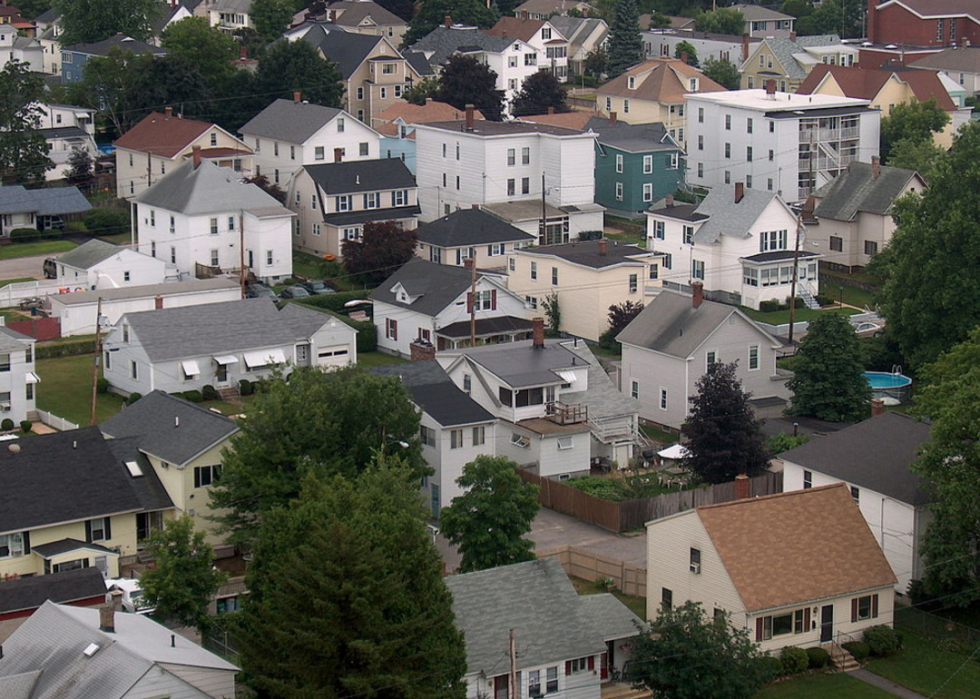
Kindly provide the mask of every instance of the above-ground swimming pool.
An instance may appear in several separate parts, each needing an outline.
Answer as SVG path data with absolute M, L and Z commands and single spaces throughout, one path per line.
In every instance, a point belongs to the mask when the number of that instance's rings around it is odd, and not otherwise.
M 899 372 L 864 372 L 863 375 L 871 386 L 874 398 L 884 399 L 887 403 L 894 401 L 900 403 L 908 399 L 912 379 Z

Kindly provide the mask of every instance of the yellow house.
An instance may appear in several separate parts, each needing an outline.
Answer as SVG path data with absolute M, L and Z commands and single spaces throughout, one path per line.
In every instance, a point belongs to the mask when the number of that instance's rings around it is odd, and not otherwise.
M 795 92 L 814 67 L 822 65 L 852 66 L 858 59 L 858 49 L 842 43 L 838 35 L 795 36 L 795 32 L 790 38 L 768 38 L 756 44 L 740 68 L 741 78 L 740 89 L 763 89 L 769 80 L 775 80 L 777 90 L 781 92 Z
M 609 327 L 608 317 L 609 307 L 629 301 L 639 303 L 644 301 L 646 293 L 661 287 L 661 267 L 666 255 L 630 245 L 618 245 L 614 241 L 601 240 L 550 246 L 518 249 L 510 259 L 508 289 L 524 298 L 531 316 L 541 316 L 545 310 L 545 303 L 553 294 L 557 294 L 561 316 L 560 331 L 595 342 Z

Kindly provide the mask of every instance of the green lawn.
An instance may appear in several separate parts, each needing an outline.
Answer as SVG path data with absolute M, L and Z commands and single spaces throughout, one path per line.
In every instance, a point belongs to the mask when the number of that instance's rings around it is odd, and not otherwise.
M 843 303 L 863 308 L 868 307 L 873 308 L 875 304 L 875 293 L 842 283 L 839 278 L 825 278 L 821 277 L 820 284 L 820 290 L 821 294 L 828 296 L 836 301 L 840 300 L 843 291 Z
M 12 279 L 0 280 L 0 289 L 10 284 L 16 283 L 37 281 L 38 280 L 30 276 L 25 278 L 16 278 Z
M 910 689 L 936 699 L 974 699 L 980 696 L 980 663 L 975 659 L 980 656 L 980 651 L 969 662 L 966 654 L 943 651 L 935 639 L 903 629 L 904 649 L 892 657 L 875 659 L 868 663 L 867 669 Z
M 680 437 L 678 433 L 674 432 L 666 432 L 652 425 L 641 425 L 640 430 L 650 439 L 669 445 L 678 442 Z
M 770 685 L 755 695 L 753 699 L 892 699 L 892 694 L 844 674 L 808 674 L 795 679 L 778 682 Z
M 66 252 L 75 248 L 76 244 L 66 240 L 49 240 L 27 243 L 14 243 L 0 247 L 0 260 Z
M 36 402 L 38 407 L 82 426 L 88 426 L 90 418 L 93 354 L 76 356 L 41 360 L 36 361 L 36 372 L 43 381 L 38 385 Z M 117 413 L 122 408 L 123 398 L 114 394 L 98 394 L 97 399 L 96 419 L 100 422 Z
M 359 353 L 357 359 L 358 366 L 367 368 L 386 365 L 403 363 L 408 360 L 380 352 L 372 352 L 370 353 Z
M 613 589 L 608 591 L 613 595 L 636 615 L 642 619 L 646 619 L 646 600 L 641 597 L 627 595 L 616 589 Z M 596 586 L 594 582 L 574 577 L 569 577 L 579 595 L 586 595 L 602 593 L 607 591 Z
M 789 323 L 789 310 L 770 312 L 762 312 L 744 307 L 740 307 L 748 316 L 757 321 L 777 325 Z M 830 313 L 844 315 L 852 315 L 860 311 L 849 308 L 832 308 L 824 310 L 815 310 L 807 308 L 796 308 L 794 322 L 810 321 L 825 313 Z
M 643 233 L 634 233 L 616 230 L 614 231 L 605 231 L 603 236 L 608 239 L 642 247 L 645 247 L 645 238 Z

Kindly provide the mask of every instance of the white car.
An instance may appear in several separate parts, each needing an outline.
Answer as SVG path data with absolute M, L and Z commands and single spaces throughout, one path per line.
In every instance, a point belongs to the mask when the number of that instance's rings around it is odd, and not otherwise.
M 124 578 L 106 579 L 107 593 L 107 601 L 109 598 L 109 593 L 113 591 L 118 590 L 123 593 L 122 600 L 122 606 L 125 611 L 141 614 L 149 614 L 155 611 L 155 607 L 147 605 L 143 597 L 143 591 L 139 584 L 139 579 Z

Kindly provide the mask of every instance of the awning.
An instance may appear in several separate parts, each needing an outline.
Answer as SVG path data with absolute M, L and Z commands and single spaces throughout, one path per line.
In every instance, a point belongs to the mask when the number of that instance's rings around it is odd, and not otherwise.
M 678 444 L 674 444 L 669 447 L 662 450 L 657 453 L 661 458 L 671 460 L 679 460 L 687 457 L 691 454 L 688 449 L 682 445 Z
M 243 353 L 243 357 L 246 364 L 249 368 L 254 368 L 266 366 L 270 364 L 282 364 L 286 362 L 286 358 L 283 351 L 277 348 Z
M 198 364 L 196 360 L 182 360 L 181 364 L 183 371 L 186 376 L 198 376 L 201 372 Z
M 577 377 L 574 372 L 570 371 L 557 371 L 558 376 L 566 383 L 574 383 Z
M 239 362 L 236 356 L 230 355 L 220 355 L 218 356 L 214 356 L 214 361 L 220 365 L 226 365 L 231 364 Z
M 41 378 L 35 373 L 31 372 L 27 372 L 25 380 L 27 384 L 36 384 L 41 382 Z

